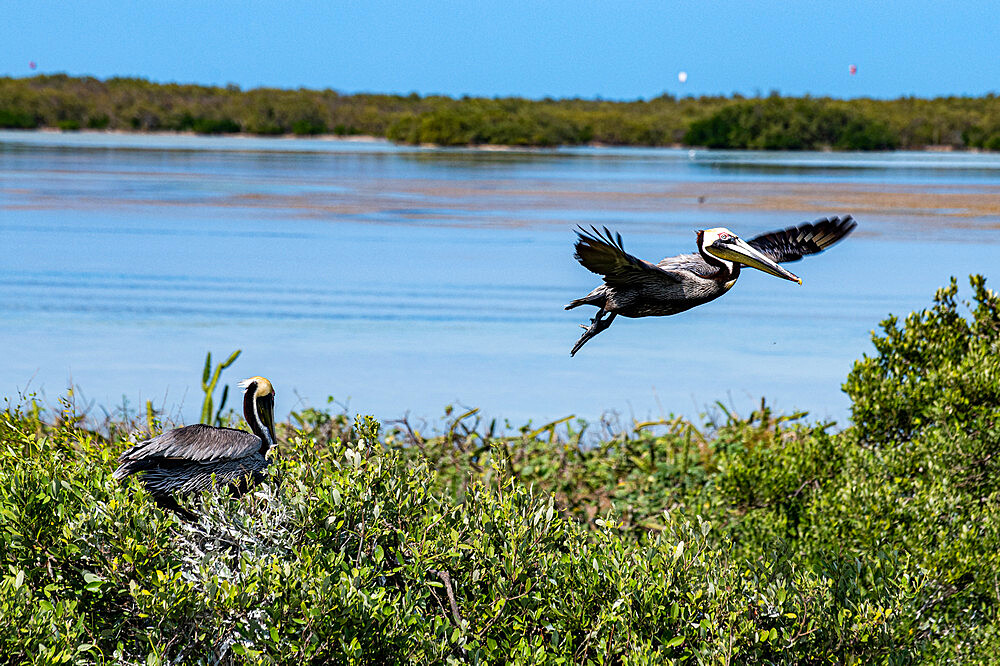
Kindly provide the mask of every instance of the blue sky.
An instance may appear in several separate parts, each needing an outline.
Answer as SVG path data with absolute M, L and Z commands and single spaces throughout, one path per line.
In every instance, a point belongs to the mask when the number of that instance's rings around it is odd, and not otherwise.
M 662 94 L 765 94 L 894 97 L 900 96 L 977 95 L 1000 90 L 1000 9 L 992 2 L 771 2 L 702 1 L 698 2 L 600 2 L 578 1 L 522 2 L 427 1 L 421 2 L 226 2 L 222 1 L 118 2 L 103 0 L 75 2 L 5 2 L 0 23 L 0 75 L 29 76 L 29 61 L 38 63 L 35 72 L 98 76 L 139 76 L 157 81 L 256 86 L 331 88 L 346 92 L 544 96 L 622 99 L 649 98 Z M 678 83 L 679 71 L 688 72 L 687 83 Z

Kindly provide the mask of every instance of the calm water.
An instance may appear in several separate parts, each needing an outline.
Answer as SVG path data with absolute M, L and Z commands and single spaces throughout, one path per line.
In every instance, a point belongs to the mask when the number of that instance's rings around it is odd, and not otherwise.
M 38 391 L 52 404 L 71 382 L 100 406 L 147 400 L 191 421 L 200 410 L 200 370 L 207 350 L 220 357 L 239 347 L 244 353 L 223 379 L 265 374 L 278 388 L 278 412 L 326 404 L 327 396 L 383 418 L 437 418 L 447 403 L 481 407 L 490 416 L 538 423 L 572 414 L 593 419 L 608 411 L 642 419 L 675 413 L 697 416 L 716 400 L 746 412 L 763 397 L 781 410 L 806 409 L 816 418 L 848 419 L 848 401 L 839 388 L 854 359 L 871 350 L 870 331 L 888 314 L 928 307 L 933 291 L 954 276 L 980 272 L 996 279 L 1000 219 L 906 204 L 865 212 L 823 205 L 840 190 L 895 188 L 911 194 L 986 193 L 1000 186 L 1000 155 L 739 153 L 683 150 L 614 149 L 502 152 L 401 148 L 380 142 L 0 132 L 0 344 L 6 351 L 0 370 L 0 392 Z M 650 259 L 693 250 L 695 228 L 724 225 L 746 237 L 820 216 L 854 211 L 862 226 L 847 242 L 790 268 L 804 279 L 804 287 L 749 270 L 723 299 L 674 317 L 618 321 L 571 359 L 567 353 L 592 312 L 562 310 L 565 303 L 599 283 L 571 258 L 574 224 L 605 224 L 621 232 L 631 253 Z M 748 202 L 746 193 L 779 191 L 799 186 L 796 202 L 779 204 Z M 824 193 L 812 205 L 807 195 L 813 187 Z

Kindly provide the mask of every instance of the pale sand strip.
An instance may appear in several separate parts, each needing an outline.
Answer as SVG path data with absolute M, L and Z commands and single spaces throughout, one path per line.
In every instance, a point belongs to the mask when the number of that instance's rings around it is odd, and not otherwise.
M 250 193 L 185 200 L 119 198 L 112 193 L 87 197 L 40 194 L 33 190 L 2 189 L 12 200 L 3 209 L 54 209 L 162 207 L 240 207 L 266 209 L 281 214 L 305 217 L 352 216 L 388 214 L 409 219 L 461 220 L 465 216 L 488 211 L 498 213 L 497 222 L 516 225 L 572 222 L 573 212 L 583 210 L 660 212 L 667 218 L 672 211 L 796 211 L 807 217 L 818 214 L 874 214 L 891 217 L 924 218 L 925 222 L 960 227 L 971 224 L 981 229 L 1000 228 L 1000 185 L 922 185 L 883 183 L 692 182 L 672 183 L 644 181 L 619 184 L 516 179 L 482 180 L 381 179 L 373 180 L 330 180 L 337 191 L 296 194 Z M 532 216 L 521 218 L 518 213 L 528 210 L 546 210 L 552 215 L 542 223 Z

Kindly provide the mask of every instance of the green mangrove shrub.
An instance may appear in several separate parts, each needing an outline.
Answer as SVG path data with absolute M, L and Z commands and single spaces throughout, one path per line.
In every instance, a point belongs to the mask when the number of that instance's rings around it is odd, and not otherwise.
M 975 275 L 971 302 L 959 301 L 956 282 L 937 293 L 932 307 L 902 319 L 889 318 L 873 338 L 875 354 L 858 360 L 844 385 L 853 402 L 853 424 L 810 423 L 805 414 L 775 415 L 764 403 L 745 418 L 720 405 L 700 424 L 677 417 L 619 428 L 568 420 L 516 429 L 481 420 L 477 410 L 449 414 L 443 428 L 427 433 L 405 421 L 384 432 L 377 421 L 314 408 L 295 413 L 280 430 L 278 453 L 267 481 L 242 500 L 210 495 L 195 499 L 201 523 L 185 525 L 157 509 L 138 484 L 119 485 L 110 478 L 116 457 L 136 436 L 123 423 L 90 428 L 68 399 L 59 414 L 47 415 L 30 397 L 9 403 L 0 416 L 0 654 L 7 663 L 190 663 L 194 664 L 379 663 L 991 663 L 1000 648 L 1000 529 L 997 474 L 1000 301 Z
M 942 145 L 956 148 L 1000 150 L 1000 98 L 993 94 L 976 97 L 902 98 L 891 100 L 767 96 L 752 98 L 733 96 L 676 97 L 666 94 L 646 100 L 484 98 L 407 95 L 341 94 L 333 90 L 290 90 L 153 83 L 139 78 L 112 78 L 105 80 L 56 74 L 22 78 L 0 77 L 0 128 L 106 129 L 132 131 L 187 131 L 209 134 L 244 132 L 265 136 L 291 134 L 306 136 L 329 132 L 339 135 L 367 134 L 401 142 L 446 145 L 494 144 L 518 146 L 551 146 L 590 143 L 645 146 L 693 145 L 722 148 L 874 150 L 913 149 Z

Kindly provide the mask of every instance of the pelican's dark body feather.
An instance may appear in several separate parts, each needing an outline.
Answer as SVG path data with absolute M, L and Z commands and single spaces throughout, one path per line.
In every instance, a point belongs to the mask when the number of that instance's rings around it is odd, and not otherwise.
M 598 314 L 571 352 L 572 356 L 592 337 L 607 328 L 616 315 L 632 318 L 677 314 L 720 297 L 734 285 L 740 273 L 740 262 L 721 259 L 707 251 L 703 243 L 703 232 L 699 232 L 699 253 L 684 254 L 666 258 L 655 264 L 638 258 L 625 251 L 620 234 L 614 234 L 606 228 L 601 231 L 592 227 L 591 231 L 579 228 L 574 257 L 587 269 L 602 276 L 604 282 L 584 297 L 569 302 L 567 310 L 583 305 L 592 305 L 598 308 Z M 807 255 L 819 253 L 844 237 L 857 226 L 851 216 L 826 218 L 760 235 L 744 243 L 775 264 L 796 261 Z M 724 229 L 717 229 L 722 238 L 743 242 Z M 781 277 L 798 279 L 785 270 Z
M 214 485 L 225 486 L 250 475 L 259 480 L 268 464 L 265 455 L 268 447 L 258 436 L 237 429 L 213 427 L 201 423 L 169 431 L 132 447 L 119 458 L 120 465 L 113 474 L 114 478 L 119 479 L 138 472 L 142 482 L 151 494 L 183 494 L 210 489 Z

